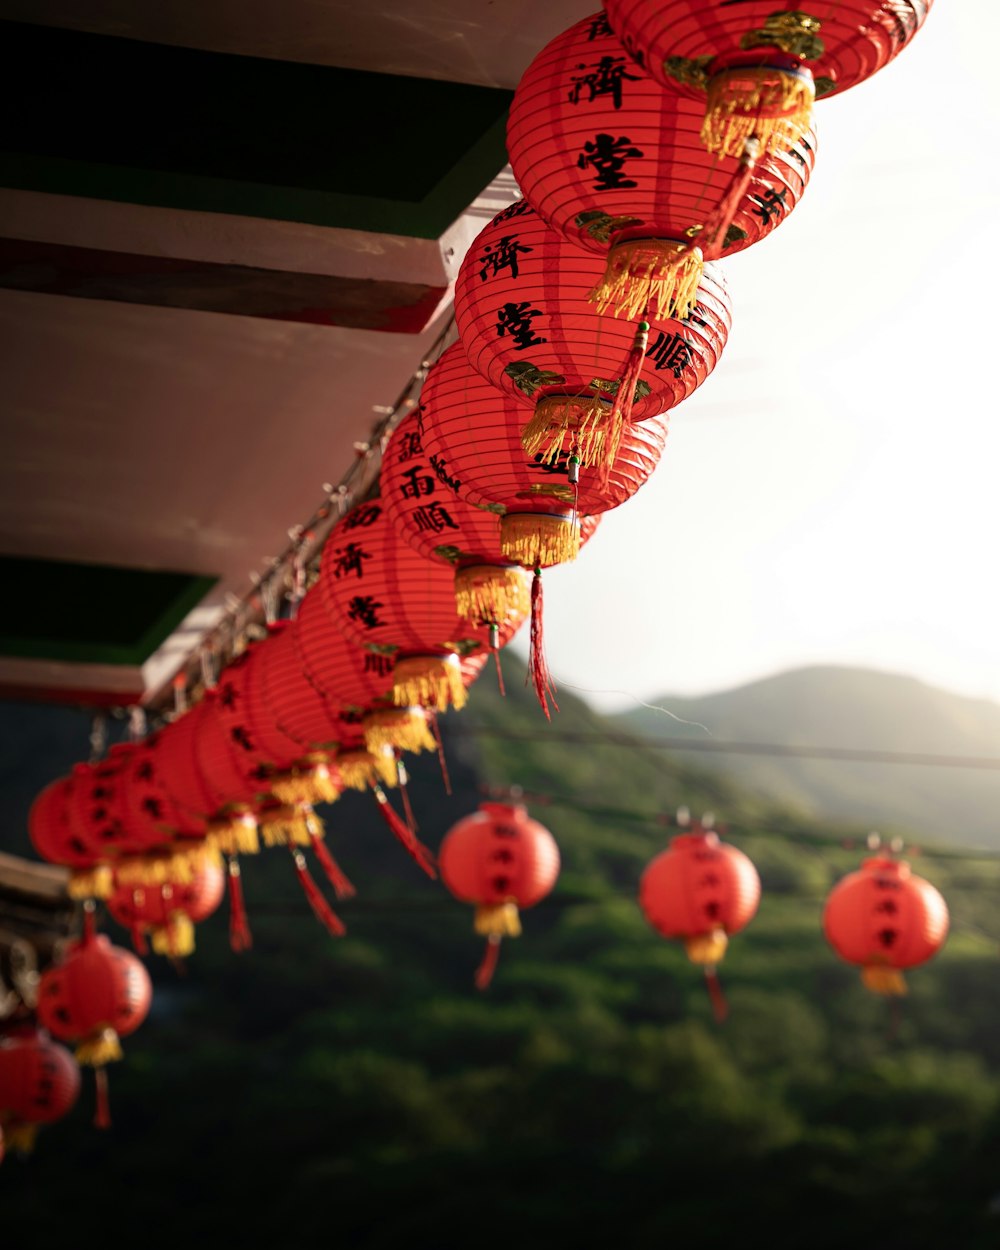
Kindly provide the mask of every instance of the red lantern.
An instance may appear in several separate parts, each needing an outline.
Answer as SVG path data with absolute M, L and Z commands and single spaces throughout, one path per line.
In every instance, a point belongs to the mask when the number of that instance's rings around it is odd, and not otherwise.
M 545 827 L 529 816 L 525 807 L 517 803 L 485 802 L 473 813 L 457 822 L 446 834 L 439 849 L 438 862 L 443 882 L 455 897 L 476 907 L 475 931 L 487 937 L 486 954 L 476 974 L 476 986 L 484 990 L 492 979 L 502 938 L 521 934 L 519 910 L 534 906 L 552 891 L 561 868 L 557 842 Z
M 87 903 L 84 912 L 83 935 L 69 944 L 63 959 L 47 968 L 41 975 L 38 989 L 37 1014 L 39 1023 L 60 1041 L 74 1043 L 77 1062 L 94 1067 L 97 1081 L 98 1108 L 95 1122 L 103 1128 L 109 1124 L 105 1064 L 122 1059 L 120 1039 L 133 1033 L 147 1017 L 152 999 L 152 984 L 146 968 L 134 954 L 111 943 L 105 935 L 95 933 L 93 904 Z
M 393 656 L 392 699 L 397 707 L 421 706 L 441 712 L 449 706 L 461 708 L 467 699 L 460 666 L 461 655 L 488 649 L 491 629 L 462 618 L 456 610 L 452 574 L 448 567 L 426 559 L 398 537 L 380 502 L 372 501 L 353 507 L 332 530 L 323 549 L 318 586 L 319 595 L 334 629 L 366 651 Z M 520 623 L 513 617 L 500 623 L 501 632 Z
M 220 862 L 207 860 L 187 879 L 153 885 L 119 885 L 107 899 L 108 912 L 116 921 L 131 932 L 134 947 L 139 954 L 146 954 L 145 936 L 149 934 L 152 948 L 156 953 L 177 958 L 192 954 L 195 948 L 194 927 L 216 911 L 225 895 L 225 874 Z
M 741 931 L 757 912 L 760 895 L 760 880 L 752 861 L 736 847 L 722 841 L 716 832 L 699 827 L 696 831 L 673 837 L 668 848 L 655 857 L 643 872 L 640 882 L 638 902 L 649 924 L 664 937 L 684 942 L 686 954 L 692 962 L 703 966 L 717 1020 L 723 1020 L 727 1012 L 715 969 L 726 952 L 729 935 Z
M 738 152 L 745 138 L 753 134 L 769 150 L 789 147 L 807 131 L 815 99 L 837 95 L 870 77 L 896 57 L 921 29 L 933 0 L 838 0 L 803 11 L 795 0 L 743 0 L 737 5 L 728 0 L 603 0 L 610 26 L 638 63 L 663 86 L 699 100 L 705 112 L 701 136 L 708 150 L 724 155 Z
M 544 47 L 524 73 L 514 93 L 508 120 L 507 143 L 512 169 L 525 198 L 554 230 L 571 242 L 605 259 L 606 267 L 591 295 L 598 308 L 637 316 L 649 300 L 659 316 L 674 310 L 686 317 L 705 261 L 736 253 L 766 237 L 795 208 L 806 187 L 815 160 L 816 136 L 811 130 L 789 151 L 759 158 L 749 171 L 741 163 L 742 143 L 733 156 L 710 156 L 698 135 L 705 109 L 676 91 L 667 91 L 630 59 L 602 13 L 576 23 Z
M 70 1051 L 52 1039 L 45 1030 L 29 1024 L 17 1024 L 0 1037 L 0 1160 L 3 1156 L 3 1144 L 24 1154 L 31 1153 L 39 1128 L 65 1117 L 75 1106 L 80 1091 L 80 1069 Z
M 861 867 L 842 878 L 827 897 L 822 920 L 825 937 L 842 960 L 860 967 L 863 984 L 874 993 L 898 996 L 906 993 L 903 971 L 929 961 L 943 945 L 949 929 L 949 913 L 944 898 L 932 884 L 912 871 L 908 862 L 878 854 L 863 861 Z
M 380 477 L 380 498 L 398 535 L 426 559 L 441 561 L 454 570 L 455 602 L 459 616 L 499 629 L 499 623 L 511 616 L 522 622 L 527 616 L 530 604 L 529 584 L 523 568 L 503 555 L 500 546 L 499 519 L 493 512 L 477 508 L 450 490 L 439 480 L 422 447 L 419 412 L 413 411 L 395 428 L 384 449 Z
M 93 853 L 76 830 L 70 820 L 70 805 L 76 778 L 73 773 L 50 782 L 36 797 L 30 809 L 28 819 L 29 836 L 33 847 L 43 860 L 71 869 L 69 892 L 73 897 L 106 897 L 112 887 L 112 873 L 107 865 L 97 864 Z
M 523 447 L 529 455 L 541 454 L 544 463 L 555 463 L 563 452 L 576 457 L 582 467 L 599 466 L 605 475 L 611 469 L 627 422 L 656 417 L 678 404 L 704 382 L 721 357 L 731 327 L 731 306 L 724 278 L 717 266 L 706 266 L 698 275 L 687 305 L 676 320 L 669 313 L 647 312 L 645 297 L 630 312 L 643 318 L 639 332 L 623 321 L 602 315 L 590 296 L 604 276 L 602 259 L 570 243 L 548 225 L 524 199 L 499 213 L 474 241 L 460 267 L 455 289 L 455 320 L 469 363 L 495 386 L 533 411 L 520 433 Z

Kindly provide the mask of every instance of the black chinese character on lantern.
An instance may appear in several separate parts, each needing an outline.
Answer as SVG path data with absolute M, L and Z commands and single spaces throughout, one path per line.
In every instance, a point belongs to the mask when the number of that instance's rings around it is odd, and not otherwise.
M 335 558 L 331 567 L 331 571 L 336 579 L 353 573 L 359 578 L 364 577 L 363 561 L 372 557 L 370 553 L 365 551 L 359 544 L 351 542 L 344 547 L 333 550 Z
M 670 369 L 676 378 L 681 378 L 684 369 L 691 363 L 691 347 L 687 340 L 677 333 L 668 334 L 658 330 L 656 339 L 647 350 L 646 356 L 654 361 L 654 370 Z
M 513 202 L 508 206 L 497 214 L 491 221 L 491 225 L 496 225 L 518 217 L 530 211 L 530 205 L 528 201 L 522 198 Z
M 396 439 L 397 455 L 397 462 L 404 463 L 422 454 L 421 436 L 418 430 L 413 430 L 398 434 Z
M 219 697 L 220 706 L 227 708 L 231 708 L 235 706 L 239 697 L 239 692 L 235 686 L 231 683 L 224 683 L 220 690 Z
M 631 140 L 626 136 L 615 137 L 607 133 L 598 133 L 593 141 L 586 142 L 577 162 L 578 168 L 585 170 L 589 164 L 597 175 L 592 189 L 601 191 L 636 187 L 639 183 L 624 176 L 622 171 L 627 160 L 631 158 L 641 158 L 645 153 L 631 144 Z
M 163 809 L 161 800 L 153 796 L 149 796 L 143 800 L 141 807 L 153 820 L 160 820 L 163 818 Z
M 347 615 L 350 620 L 361 623 L 367 628 L 373 628 L 382 624 L 377 615 L 377 610 L 384 605 L 370 596 L 356 596 L 350 599 L 348 603 Z
M 509 334 L 517 350 L 522 350 L 548 342 L 546 337 L 536 335 L 531 324 L 532 319 L 543 315 L 542 310 L 532 307 L 530 301 L 522 301 L 517 303 L 511 302 L 504 304 L 498 311 L 496 326 L 498 338 Z
M 415 468 L 406 472 L 401 475 L 400 494 L 402 498 L 418 498 L 433 494 L 435 489 L 434 477 Z
M 370 526 L 377 520 L 381 513 L 381 507 L 377 504 L 369 504 L 355 508 L 341 520 L 340 525 L 346 530 L 362 527 L 366 528 Z
M 459 527 L 452 518 L 445 507 L 438 502 L 427 505 L 420 505 L 412 511 L 411 517 L 418 532 L 425 532 L 440 533 L 447 528 L 457 530 Z
M 544 453 L 538 453 L 533 458 L 533 462 L 539 471 L 546 474 L 568 476 L 570 452 L 569 450 L 560 450 L 550 463 L 545 460 Z
M 625 57 L 602 56 L 596 64 L 590 67 L 582 63 L 576 68 L 590 71 L 571 79 L 574 85 L 567 96 L 572 104 L 579 104 L 582 90 L 588 91 L 586 102 L 589 103 L 601 96 L 610 95 L 615 109 L 620 108 L 622 103 L 622 83 L 624 79 L 639 81 L 639 77 L 626 73 L 628 62 Z
M 764 224 L 769 223 L 772 217 L 780 217 L 786 210 L 785 198 L 788 191 L 787 187 L 778 192 L 772 188 L 767 190 L 764 195 L 753 195 L 749 197 L 756 206 L 753 210 L 754 214 L 760 218 Z
M 587 36 L 587 41 L 592 42 L 601 37 L 612 37 L 613 33 L 606 14 L 602 13 L 591 20 Z
M 458 495 L 461 490 L 461 481 L 452 475 L 442 457 L 435 454 L 428 456 L 428 461 L 439 481 L 451 488 Z
M 394 668 L 394 661 L 392 657 L 373 652 L 365 652 L 364 663 L 364 672 L 383 677 L 390 675 Z
M 496 276 L 504 269 L 509 269 L 511 277 L 516 279 L 519 275 L 518 259 L 519 255 L 532 251 L 532 247 L 523 245 L 513 236 L 503 236 L 497 243 L 488 245 L 479 259 L 482 267 L 479 272 L 481 280 Z
M 242 726 L 234 726 L 230 732 L 230 736 L 233 742 L 244 750 L 249 752 L 254 749 L 252 740 L 246 728 Z
M 153 765 L 151 761 L 147 760 L 141 763 L 136 769 L 135 776 L 138 781 L 152 781 L 154 774 Z

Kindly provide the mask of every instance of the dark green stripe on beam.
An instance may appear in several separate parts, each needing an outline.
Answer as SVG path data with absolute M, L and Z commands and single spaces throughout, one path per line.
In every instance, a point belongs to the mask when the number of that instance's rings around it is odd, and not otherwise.
M 9 187 L 437 239 L 506 164 L 505 129 L 511 91 L 465 84 L 231 55 L 14 22 L 0 22 L 0 100 L 0 183 Z

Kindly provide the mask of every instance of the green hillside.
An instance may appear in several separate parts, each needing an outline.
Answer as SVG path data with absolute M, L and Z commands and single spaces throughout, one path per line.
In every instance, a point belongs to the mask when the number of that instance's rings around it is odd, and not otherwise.
M 833 1250 L 849 1238 L 874 1250 L 995 1250 L 1000 1223 L 991 1206 L 1000 1187 L 1000 1010 L 996 992 L 998 862 L 925 855 L 918 868 L 946 893 L 953 927 L 942 953 L 911 975 L 897 1018 L 825 944 L 818 921 L 828 887 L 861 860 L 863 825 L 810 824 L 667 751 L 565 743 L 566 734 L 607 735 L 609 723 L 563 692 L 549 727 L 512 656 L 505 657 L 506 698 L 487 669 L 464 710 L 441 718 L 450 794 L 433 755 L 411 757 L 409 794 L 423 840 L 436 849 L 450 824 L 476 807 L 487 787 L 523 786 L 531 813 L 555 834 L 564 866 L 554 893 L 522 916 L 523 936 L 505 941 L 494 983 L 484 994 L 472 987 L 483 940 L 473 933 L 471 910 L 427 878 L 395 842 L 369 796 L 351 792 L 322 810 L 331 847 L 359 890 L 338 908 L 349 933 L 334 940 L 315 922 L 280 847 L 243 861 L 254 949 L 236 956 L 227 948 L 225 907 L 199 928 L 197 952 L 180 968 L 151 955 L 155 1008 L 110 1073 L 113 1128 L 92 1129 L 89 1082 L 73 1115 L 43 1130 L 33 1155 L 0 1165 L 0 1206 L 11 1245 L 64 1245 L 88 1228 L 130 1230 L 151 1250 L 193 1245 L 396 1248 L 403 1245 L 642 1246 L 680 1237 L 708 1247 L 751 1232 L 769 1247 Z M 700 972 L 647 926 L 634 900 L 640 872 L 674 832 L 667 817 L 680 805 L 716 812 L 725 836 L 752 856 L 764 883 L 759 913 L 732 941 L 720 971 L 730 1017 L 718 1025 Z M 0 720 L 7 758 L 4 850 L 23 850 L 24 796 L 71 764 L 59 712 L 6 706 Z
M 611 716 L 614 726 L 654 739 L 688 739 L 702 750 L 679 753 L 679 757 L 732 777 L 741 785 L 809 815 L 857 820 L 887 835 L 907 834 L 931 841 L 1000 849 L 1000 768 L 940 766 L 844 758 L 809 758 L 744 751 L 711 751 L 712 743 L 773 744 L 791 747 L 1000 760 L 1000 705 L 947 692 L 908 676 L 847 667 L 819 666 L 786 672 L 734 689 L 690 699 L 665 694 L 649 701 L 680 717 L 680 721 L 645 707 Z

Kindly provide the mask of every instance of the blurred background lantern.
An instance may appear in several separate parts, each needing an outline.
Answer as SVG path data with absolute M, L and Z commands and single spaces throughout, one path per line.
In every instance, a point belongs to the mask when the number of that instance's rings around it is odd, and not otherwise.
M 112 943 L 105 935 L 95 932 L 95 903 L 85 902 L 82 936 L 70 942 L 61 958 L 41 974 L 38 991 L 37 1012 L 39 1024 L 60 1041 L 74 1044 L 76 1061 L 94 1068 L 97 1095 L 96 1126 L 109 1126 L 105 1065 L 123 1058 L 120 1039 L 133 1033 L 146 1019 L 152 1000 L 152 982 L 144 965 L 136 955 Z
M 813 101 L 842 93 L 881 70 L 905 48 L 924 23 L 933 0 L 839 0 L 802 9 L 796 0 L 672 0 L 603 0 L 610 25 L 635 60 L 664 87 L 699 99 L 704 110 L 703 140 L 708 150 L 726 155 L 738 150 L 746 136 L 753 133 L 768 149 L 786 148 L 802 136 L 811 123 Z
M 640 880 L 638 902 L 649 925 L 665 938 L 683 942 L 688 960 L 703 967 L 716 1019 L 722 1021 L 728 1012 L 718 979 L 717 967 L 726 952 L 729 936 L 742 930 L 756 914 L 760 897 L 760 880 L 755 866 L 744 852 L 721 840 L 705 818 L 688 832 L 672 837 L 670 845 L 648 864 Z
M 846 875 L 832 889 L 823 908 L 822 926 L 825 937 L 841 960 L 859 966 L 863 983 L 872 993 L 893 996 L 906 994 L 904 970 L 926 963 L 941 949 L 949 930 L 949 912 L 943 896 L 930 882 L 913 872 L 908 862 L 889 855 L 875 855 L 864 860 L 860 868 Z
M 195 926 L 217 911 L 225 893 L 226 879 L 221 860 L 205 858 L 187 879 L 143 885 L 123 884 L 116 886 L 105 902 L 111 918 L 130 931 L 134 948 L 138 954 L 145 955 L 147 934 L 154 953 L 180 959 L 195 951 Z
M 498 959 L 501 939 L 521 935 L 519 911 L 534 906 L 553 890 L 560 870 L 560 854 L 554 837 L 542 824 L 531 818 L 522 803 L 482 802 L 477 811 L 458 821 L 446 834 L 437 853 L 442 882 L 457 899 L 475 906 L 475 931 L 487 937 L 485 953 L 474 980 L 478 988 L 485 989 L 490 984 Z
M 71 774 L 56 779 L 43 788 L 36 797 L 29 811 L 28 824 L 29 836 L 33 847 L 42 859 L 70 870 L 69 894 L 74 898 L 106 897 L 113 885 L 112 871 L 106 864 L 97 864 L 93 853 L 72 826 L 70 820 L 70 802 L 76 777 Z
M 70 1051 L 51 1037 L 47 1031 L 31 1022 L 16 1022 L 8 1025 L 0 1036 L 0 1160 L 3 1156 L 3 1147 L 26 1155 L 33 1150 L 39 1129 L 64 1117 L 75 1107 L 81 1084 L 79 1066 Z
M 601 12 L 574 24 L 542 49 L 519 80 L 508 115 L 507 142 L 512 169 L 525 199 L 558 234 L 606 261 L 607 271 L 594 289 L 599 306 L 636 314 L 652 296 L 654 312 L 688 314 L 704 260 L 732 255 L 758 242 L 784 221 L 802 197 L 814 165 L 817 142 L 811 127 L 790 149 L 758 158 L 745 186 L 739 146 L 734 156 L 709 155 L 699 135 L 705 108 L 676 91 L 666 90 L 631 59 Z
M 627 308 L 629 315 L 643 318 L 638 327 L 602 314 L 590 297 L 603 280 L 605 268 L 600 258 L 565 240 L 523 198 L 499 213 L 474 240 L 460 267 L 455 289 L 455 318 L 460 340 L 472 366 L 498 388 L 530 410 L 520 433 L 524 450 L 552 464 L 563 454 L 610 473 L 627 423 L 657 416 L 677 405 L 703 383 L 720 359 L 733 321 L 728 290 L 718 266 L 700 268 L 677 320 L 666 307 L 661 313 L 646 312 L 647 298 L 642 292 Z

